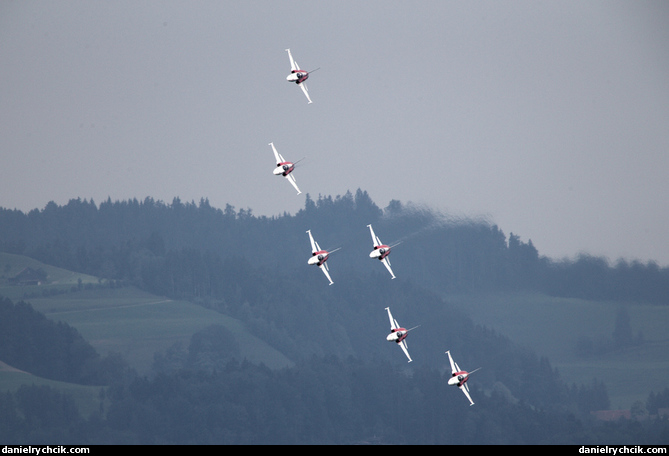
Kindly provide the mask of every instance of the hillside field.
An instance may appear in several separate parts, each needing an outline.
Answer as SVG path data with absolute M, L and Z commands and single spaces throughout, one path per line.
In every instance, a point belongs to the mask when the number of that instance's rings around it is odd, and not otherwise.
M 15 391 L 23 385 L 48 386 L 56 390 L 61 391 L 72 396 L 74 401 L 82 414 L 86 416 L 99 409 L 102 400 L 103 407 L 107 402 L 101 395 L 101 390 L 105 387 L 80 385 L 46 379 L 16 369 L 0 361 L 0 391 Z
M 149 372 L 156 352 L 165 350 L 178 341 L 187 347 L 191 337 L 194 333 L 214 324 L 224 326 L 238 342 L 242 356 L 255 363 L 263 363 L 272 368 L 279 368 L 293 364 L 285 356 L 248 332 L 240 321 L 186 301 L 175 301 L 150 294 L 132 287 L 113 289 L 105 288 L 30 299 L 31 306 L 53 320 L 63 321 L 76 328 L 91 345 L 103 355 L 112 352 L 120 353 L 139 373 L 144 374 Z
M 40 294 L 46 289 L 43 285 L 25 285 L 17 286 L 9 285 L 9 280 L 14 277 L 26 268 L 31 268 L 37 270 L 42 269 L 47 275 L 47 282 L 48 288 L 58 290 L 69 289 L 74 286 L 93 284 L 98 284 L 103 282 L 96 277 L 82 273 L 78 273 L 57 267 L 48 265 L 34 259 L 21 255 L 0 252 L 0 290 L 2 295 L 13 300 L 20 299 L 25 295 Z
M 149 373 L 156 352 L 163 351 L 179 341 L 186 348 L 193 334 L 213 324 L 224 326 L 238 342 L 242 356 L 255 363 L 263 363 L 272 369 L 292 365 L 291 361 L 279 352 L 248 332 L 240 321 L 185 301 L 174 301 L 144 292 L 133 287 L 115 288 L 104 287 L 96 277 L 77 273 L 50 266 L 20 255 L 0 253 L 0 268 L 5 272 L 0 279 L 0 295 L 17 302 L 23 300 L 30 303 L 32 307 L 54 321 L 62 321 L 77 329 L 88 342 L 102 355 L 112 352 L 120 353 L 141 375 Z M 22 385 L 46 385 L 71 394 L 82 412 L 87 415 L 100 407 L 100 387 L 78 385 L 41 378 L 27 372 L 23 372 L 5 364 L 0 359 L 0 391 L 14 391 Z M 14 276 L 26 267 L 40 268 L 47 272 L 47 283 L 43 285 L 29 285 L 25 286 L 9 284 L 6 278 Z M 96 286 L 79 289 L 80 285 L 92 284 Z

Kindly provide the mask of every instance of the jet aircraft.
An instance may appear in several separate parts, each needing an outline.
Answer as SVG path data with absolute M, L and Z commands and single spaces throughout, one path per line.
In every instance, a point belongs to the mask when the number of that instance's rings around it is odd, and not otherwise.
M 296 165 L 299 161 L 294 163 L 292 162 L 286 161 L 282 155 L 278 153 L 273 143 L 268 143 L 272 148 L 276 161 L 276 167 L 273 172 L 274 175 L 280 175 L 285 177 L 297 191 L 298 196 L 301 192 L 296 183 L 295 177 L 291 174 L 294 170 Z
M 371 225 L 371 224 L 366 226 L 368 226 L 370 230 L 373 242 L 374 247 L 373 251 L 369 254 L 370 258 L 375 258 L 380 260 L 384 265 L 391 275 L 392 280 L 396 278 L 391 268 L 391 265 L 388 256 L 391 252 L 391 248 L 399 244 L 399 243 L 389 246 L 382 243 L 379 238 L 375 234 Z
M 308 104 L 312 104 L 305 82 L 308 78 L 309 74 L 319 69 L 320 68 L 310 71 L 305 71 L 300 69 L 297 63 L 293 58 L 290 49 L 286 49 L 289 55 L 290 62 L 291 66 L 291 73 L 286 77 L 287 81 L 296 83 L 300 87 L 307 98 Z
M 309 234 L 310 241 L 312 248 L 312 255 L 308 262 L 309 265 L 316 265 L 322 270 L 326 277 L 329 281 L 329 285 L 334 284 L 329 274 L 329 268 L 326 262 L 328 259 L 330 254 L 340 249 L 340 248 L 335 249 L 331 251 L 327 251 L 320 248 L 320 247 L 313 237 L 310 230 L 305 231 Z
M 390 322 L 391 328 L 391 332 L 386 338 L 388 341 L 395 342 L 401 347 L 407 357 L 409 361 L 407 362 L 413 362 L 408 352 L 407 344 L 405 340 L 407 336 L 409 331 L 418 327 L 418 326 L 408 329 L 401 327 L 393 317 L 388 306 L 384 309 L 387 310 Z
M 460 389 L 466 396 L 470 402 L 470 406 L 475 405 L 470 396 L 468 385 L 465 383 L 469 380 L 469 375 L 479 370 L 481 368 L 478 368 L 471 372 L 468 372 L 460 369 L 458 365 L 454 361 L 449 351 L 444 352 L 448 354 L 451 367 L 452 371 L 452 377 L 448 381 L 448 385 L 454 386 L 458 386 Z

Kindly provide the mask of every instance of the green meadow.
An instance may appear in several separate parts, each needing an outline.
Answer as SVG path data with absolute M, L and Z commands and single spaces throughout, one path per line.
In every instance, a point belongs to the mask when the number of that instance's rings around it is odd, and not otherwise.
M 76 273 L 44 264 L 23 256 L 0 253 L 0 266 L 4 271 L 4 283 L 0 282 L 0 294 L 15 301 L 22 300 L 30 303 L 32 307 L 54 321 L 62 321 L 77 329 L 88 342 L 102 355 L 112 352 L 120 353 L 139 373 L 149 373 L 155 353 L 166 349 L 176 343 L 188 344 L 193 334 L 211 325 L 220 325 L 225 327 L 239 344 L 242 356 L 253 362 L 262 363 L 274 369 L 292 364 L 290 360 L 258 338 L 250 334 L 240 321 L 186 301 L 176 301 L 150 294 L 133 287 L 111 288 L 95 277 Z M 12 285 L 7 282 L 7 277 L 12 277 L 26 267 L 39 268 L 47 272 L 47 283 L 43 285 Z
M 261 340 L 248 332 L 240 321 L 186 301 L 176 301 L 153 295 L 131 287 L 118 288 L 104 288 L 30 299 L 31 306 L 55 321 L 62 321 L 77 329 L 100 354 L 119 353 L 141 374 L 149 373 L 156 352 L 163 351 L 177 342 L 187 346 L 193 334 L 211 325 L 220 325 L 226 328 L 238 343 L 243 357 L 253 362 L 262 363 L 273 369 L 291 365 L 290 360 Z
M 5 364 L 0 361 L 0 391 L 16 391 L 23 385 L 47 386 L 67 394 L 71 396 L 82 414 L 87 416 L 105 406 L 106 402 L 104 392 L 104 387 L 98 386 L 87 386 L 45 379 L 13 368 Z
M 0 252 L 0 295 L 15 301 L 49 293 L 62 292 L 68 290 L 104 283 L 95 276 L 74 272 L 45 264 L 25 256 Z M 34 285 L 12 285 L 9 280 L 27 268 L 44 271 L 47 276 L 46 284 Z
M 0 268 L 4 268 L 5 273 L 0 282 L 0 295 L 16 301 L 23 300 L 30 303 L 32 307 L 54 321 L 62 321 L 77 329 L 88 342 L 103 356 L 111 352 L 120 353 L 141 375 L 150 373 L 155 353 L 164 351 L 176 343 L 182 343 L 186 348 L 193 334 L 211 325 L 220 325 L 226 328 L 238 343 L 242 357 L 256 363 L 263 363 L 273 369 L 292 365 L 291 361 L 265 342 L 249 333 L 240 321 L 186 301 L 175 301 L 144 292 L 134 287 L 112 288 L 100 284 L 97 278 L 75 273 L 43 264 L 22 256 L 0 253 Z M 100 387 L 76 385 L 40 378 L 28 373 L 19 371 L 0 363 L 0 391 L 15 390 L 24 384 L 48 385 L 73 395 L 83 412 L 90 412 L 100 407 Z M 27 266 L 44 269 L 49 276 L 46 284 L 25 286 L 9 284 L 6 277 L 13 277 Z M 88 287 L 80 285 L 95 284 Z

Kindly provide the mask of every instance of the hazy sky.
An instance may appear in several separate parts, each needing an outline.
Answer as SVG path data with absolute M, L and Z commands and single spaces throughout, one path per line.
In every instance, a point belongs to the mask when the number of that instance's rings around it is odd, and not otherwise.
M 65 205 L 71 198 L 124 200 L 149 197 L 171 203 L 175 196 L 186 202 L 207 198 L 214 207 L 252 208 L 254 215 L 293 214 L 304 206 L 305 194 L 338 196 L 361 187 L 382 209 L 393 199 L 425 205 L 458 216 L 487 217 L 504 231 L 532 241 L 542 255 L 572 258 L 580 252 L 669 264 L 669 2 L 659 1 L 316 1 L 59 1 L 1 0 L 0 13 L 0 207 L 42 210 L 50 200 Z M 298 196 L 286 180 L 271 174 L 275 164 L 269 141 L 290 161 L 305 157 L 294 174 L 304 194 Z M 307 81 L 313 104 L 286 77 L 290 70 L 287 47 L 303 69 L 321 68 Z

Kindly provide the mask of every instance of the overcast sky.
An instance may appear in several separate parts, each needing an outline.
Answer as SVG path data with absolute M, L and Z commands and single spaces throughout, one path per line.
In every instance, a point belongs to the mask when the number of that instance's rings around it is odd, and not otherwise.
M 542 255 L 573 258 L 579 253 L 669 263 L 669 2 L 659 1 L 319 1 L 58 1 L 2 0 L 0 7 L 0 207 L 27 211 L 79 197 L 96 201 L 154 198 L 170 204 L 175 196 L 186 202 L 207 198 L 214 207 L 250 208 L 255 215 L 293 214 L 303 207 L 305 195 L 340 195 L 361 188 L 383 209 L 392 199 L 420 204 L 457 216 L 484 217 L 525 242 L 530 239 Z M 294 174 L 304 194 L 298 196 L 286 180 L 271 173 L 275 165 L 269 141 L 289 160 L 303 159 Z M 285 81 L 290 69 L 286 47 L 304 70 L 320 67 L 307 82 L 313 104 L 309 104 L 298 87 Z

